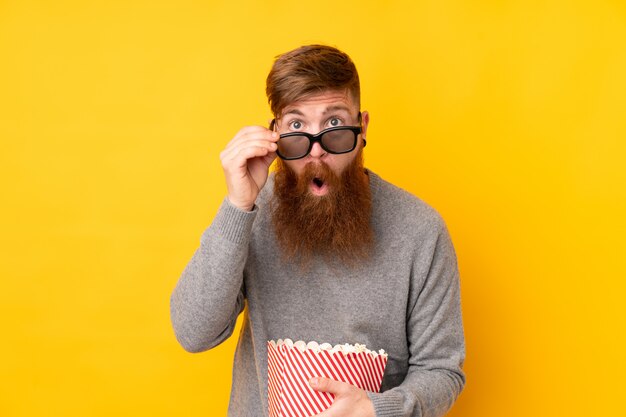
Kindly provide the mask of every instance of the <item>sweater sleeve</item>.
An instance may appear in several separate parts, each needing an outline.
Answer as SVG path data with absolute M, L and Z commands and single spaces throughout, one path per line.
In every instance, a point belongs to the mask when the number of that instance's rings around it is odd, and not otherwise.
M 407 316 L 407 334 L 409 350 L 409 369 L 404 381 L 398 386 L 382 393 L 368 393 L 368 397 L 372 400 L 377 417 L 432 417 L 444 415 L 452 406 L 465 386 L 465 375 L 462 369 L 465 358 L 465 345 L 460 302 L 460 283 L 456 255 L 445 223 L 441 220 L 439 224 L 439 231 L 426 277 L 422 284 L 412 290 L 411 299 Z
M 247 256 L 252 227 L 258 211 L 256 206 L 249 212 L 241 210 L 231 204 L 228 199 L 224 199 L 212 223 L 202 235 L 199 246 L 186 266 L 171 295 L 170 302 L 170 315 L 176 338 L 186 351 L 197 353 L 208 350 L 220 344 L 232 334 L 238 316 L 244 308 L 243 271 Z

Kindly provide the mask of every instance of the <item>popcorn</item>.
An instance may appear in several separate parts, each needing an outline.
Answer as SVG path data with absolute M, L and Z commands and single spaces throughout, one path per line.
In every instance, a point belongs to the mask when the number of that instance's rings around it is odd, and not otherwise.
M 320 413 L 329 407 L 335 401 L 332 393 L 313 391 L 308 382 L 311 378 L 320 376 L 339 381 L 346 382 L 368 391 L 379 392 L 388 356 L 382 348 L 378 352 L 369 350 L 364 344 L 347 344 L 333 346 L 327 343 L 323 343 L 298 341 L 294 343 L 291 339 L 281 339 L 268 341 L 268 400 L 270 417 L 309 417 Z

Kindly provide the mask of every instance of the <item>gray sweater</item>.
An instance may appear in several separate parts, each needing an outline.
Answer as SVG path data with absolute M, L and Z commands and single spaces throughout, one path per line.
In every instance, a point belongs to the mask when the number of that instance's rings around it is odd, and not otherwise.
M 261 192 L 252 211 L 246 212 L 233 206 L 225 199 L 212 223 L 201 236 L 200 245 L 184 270 L 171 296 L 171 319 L 177 340 L 188 352 L 202 352 L 217 346 L 232 334 L 238 315 L 244 311 L 243 324 L 235 354 L 229 416 L 268 416 L 267 379 L 267 340 L 286 339 L 325 342 L 332 344 L 362 343 L 372 350 L 384 349 L 389 355 L 380 393 L 368 393 L 378 416 L 441 416 L 450 408 L 464 387 L 465 375 L 462 369 L 465 356 L 465 348 L 460 299 L 460 284 L 455 251 L 444 221 L 435 210 L 419 199 L 368 171 L 372 193 L 372 222 L 375 238 L 375 249 L 370 260 L 352 270 L 314 260 L 306 273 L 301 273 L 296 265 L 281 262 L 267 204 L 273 190 L 273 174 Z

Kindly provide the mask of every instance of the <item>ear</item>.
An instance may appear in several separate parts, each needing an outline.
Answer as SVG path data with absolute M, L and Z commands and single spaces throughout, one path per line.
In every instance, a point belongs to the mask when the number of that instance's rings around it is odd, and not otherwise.
M 369 123 L 369 112 L 367 111 L 362 111 L 361 114 L 361 120 L 362 130 L 361 136 L 364 141 L 367 137 L 367 130 Z

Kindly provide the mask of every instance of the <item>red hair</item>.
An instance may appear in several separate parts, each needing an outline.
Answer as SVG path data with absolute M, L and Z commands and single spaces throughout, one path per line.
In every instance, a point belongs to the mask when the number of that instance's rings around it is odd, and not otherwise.
M 276 118 L 280 117 L 282 110 L 291 103 L 328 91 L 344 91 L 350 93 L 355 103 L 360 107 L 360 84 L 357 70 L 353 62 L 348 55 L 334 47 L 323 45 L 306 45 L 277 56 L 266 82 L 266 92 L 271 110 Z

